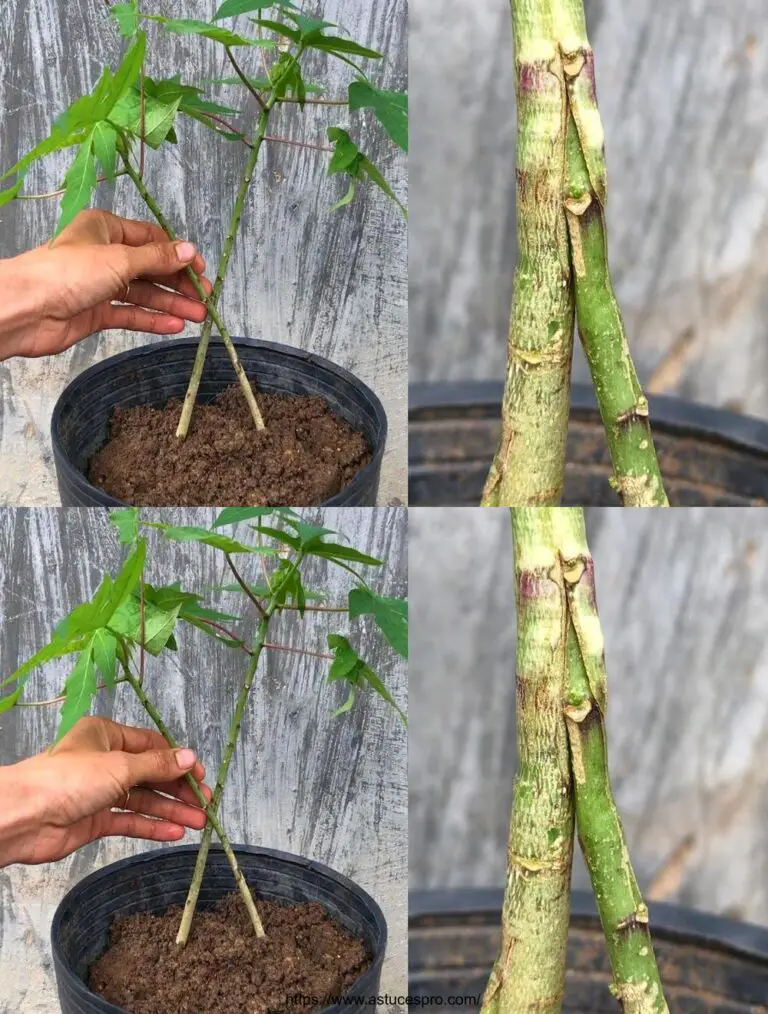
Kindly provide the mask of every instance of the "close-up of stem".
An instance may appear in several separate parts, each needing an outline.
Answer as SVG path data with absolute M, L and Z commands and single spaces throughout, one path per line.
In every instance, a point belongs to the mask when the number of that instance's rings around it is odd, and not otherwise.
M 614 993 L 624 1014 L 669 1014 L 651 940 L 648 911 L 640 892 L 611 786 L 605 725 L 606 675 L 595 593 L 593 561 L 588 548 L 582 509 L 563 509 L 561 549 L 571 620 L 568 633 L 568 679 L 566 721 L 570 746 L 572 779 L 578 837 L 592 883 L 614 976 Z
M 567 227 L 563 202 L 563 172 L 566 154 L 566 94 L 561 54 L 556 41 L 553 0 L 514 0 L 512 8 L 515 41 L 518 119 L 517 182 L 518 259 L 508 343 L 501 440 L 483 492 L 483 506 L 558 505 L 562 494 L 568 421 L 574 314 Z
M 618 302 L 613 288 L 608 263 L 605 211 L 606 175 L 602 128 L 596 96 L 594 55 L 588 41 L 582 0 L 559 0 L 564 31 L 561 40 L 565 71 L 569 109 L 567 139 L 566 213 L 569 231 L 578 329 L 587 358 L 613 464 L 613 483 L 625 507 L 668 506 L 650 425 L 648 405 L 634 367 Z
M 520 508 L 512 511 L 518 620 L 516 678 L 518 769 L 509 839 L 507 880 L 502 918 L 501 948 L 482 1003 L 485 1014 L 560 1014 L 565 978 L 574 824 L 567 739 L 563 711 L 566 670 L 566 597 L 555 531 L 555 512 L 550 508 L 532 509 Z

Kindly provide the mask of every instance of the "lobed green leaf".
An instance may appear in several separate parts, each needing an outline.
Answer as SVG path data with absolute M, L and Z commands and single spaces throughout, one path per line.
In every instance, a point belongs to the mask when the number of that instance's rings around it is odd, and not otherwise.
M 370 589 L 358 587 L 350 591 L 348 598 L 350 618 L 354 619 L 364 615 L 371 615 L 387 641 L 394 650 L 404 658 L 408 659 L 408 604 L 406 600 L 375 595 Z
M 148 526 L 160 531 L 169 539 L 179 542 L 196 542 L 213 547 L 227 553 L 245 553 L 265 555 L 277 555 L 277 550 L 271 547 L 252 545 L 247 545 L 232 538 L 203 528 L 192 526 L 175 526 L 159 523 L 149 523 Z
M 355 111 L 370 107 L 392 141 L 404 151 L 408 153 L 408 98 L 406 94 L 376 88 L 367 81 L 360 79 L 350 83 L 348 93 L 350 110 Z
M 64 185 L 65 191 L 61 199 L 60 214 L 54 237 L 58 236 L 74 219 L 82 211 L 89 206 L 97 184 L 96 157 L 94 153 L 94 127 L 81 146 L 77 155 L 65 176 Z
M 262 518 L 273 514 L 277 514 L 284 517 L 300 517 L 297 513 L 290 508 L 282 507 L 228 507 L 221 511 L 211 527 L 216 528 Z
M 212 19 L 214 21 L 239 15 L 264 10 L 272 7 L 276 7 L 288 10 L 296 10 L 295 5 L 287 0 L 256 0 L 225 0 Z
M 251 46 L 275 49 L 275 41 L 255 38 L 248 38 L 220 26 L 207 22 L 191 19 L 176 19 L 154 15 L 147 18 L 161 24 L 170 32 L 181 35 L 196 35 L 222 44 L 229 47 L 240 46 Z
M 140 20 L 140 16 L 138 6 L 138 0 L 131 0 L 131 2 L 112 4 L 109 11 L 111 17 L 116 19 L 120 33 L 123 38 L 130 38 L 136 35 L 138 31 Z
M 119 538 L 122 545 L 131 545 L 137 541 L 139 532 L 139 509 L 135 507 L 127 507 L 129 508 L 118 509 L 110 511 L 109 517 L 111 522 L 115 525 L 118 530 Z
M 60 741 L 90 709 L 93 698 L 97 692 L 96 668 L 94 661 L 92 642 L 90 640 L 81 653 L 75 667 L 66 682 L 64 689 L 65 700 L 61 709 L 59 725 L 56 736 L 56 742 Z

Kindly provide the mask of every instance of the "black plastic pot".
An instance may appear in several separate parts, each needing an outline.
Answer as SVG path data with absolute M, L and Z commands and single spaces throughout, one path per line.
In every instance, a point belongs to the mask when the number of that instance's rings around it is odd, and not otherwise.
M 755 1014 L 768 1006 L 768 930 L 681 908 L 661 904 L 649 907 L 653 938 L 671 1014 Z M 410 963 L 409 995 L 420 999 L 413 1006 L 426 1006 L 424 998 L 435 998 L 434 1006 L 460 1006 L 463 1011 L 474 1006 L 471 998 L 481 998 L 498 950 L 503 894 L 502 890 L 415 891 L 410 897 L 409 959 Z M 564 1014 L 617 1014 L 617 1002 L 610 992 L 611 977 L 603 936 L 590 896 L 576 892 L 573 900 Z M 465 997 L 465 1003 L 449 1001 L 448 997 Z
M 52 926 L 52 951 L 62 1014 L 126 1014 L 123 1010 L 92 993 L 85 984 L 90 964 L 106 950 L 109 926 L 115 917 L 139 912 L 160 913 L 175 905 L 184 905 L 198 850 L 194 845 L 161 849 L 123 860 L 87 876 L 66 895 L 55 914 Z M 293 902 L 319 902 L 341 926 L 364 941 L 373 959 L 371 967 L 350 989 L 344 999 L 377 997 L 387 940 L 387 926 L 381 909 L 369 895 L 351 881 L 323 865 L 295 855 L 255 847 L 233 846 L 243 873 L 258 898 Z M 220 848 L 212 848 L 200 894 L 200 908 L 209 907 L 235 889 L 231 870 Z M 340 1014 L 348 1009 L 344 1003 L 325 1010 Z
M 668 496 L 674 506 L 768 506 L 768 423 L 670 397 L 650 398 L 651 420 Z M 503 384 L 494 382 L 419 384 L 411 388 L 409 432 L 410 445 L 409 500 L 410 505 L 477 505 L 499 438 Z M 575 384 L 569 433 L 564 503 L 571 505 L 619 506 L 619 501 L 608 482 L 612 472 L 604 433 L 591 388 Z
M 171 398 L 184 398 L 197 347 L 197 339 L 179 339 L 132 349 L 90 367 L 71 382 L 58 399 L 52 417 L 52 445 L 62 506 L 121 506 L 121 502 L 89 483 L 85 476 L 90 458 L 107 443 L 109 421 L 114 409 L 141 405 L 164 406 Z M 265 393 L 320 396 L 338 416 L 364 435 L 373 451 L 372 461 L 343 490 L 324 505 L 375 506 L 387 433 L 387 419 L 382 405 L 376 394 L 352 374 L 325 359 L 294 348 L 270 342 L 236 339 L 235 344 L 247 376 Z M 223 343 L 211 342 L 199 390 L 200 402 L 209 402 L 237 381 Z

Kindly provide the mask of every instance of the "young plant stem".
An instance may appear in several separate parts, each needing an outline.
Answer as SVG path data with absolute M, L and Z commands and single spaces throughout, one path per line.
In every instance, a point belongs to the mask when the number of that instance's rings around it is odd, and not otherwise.
M 578 835 L 590 876 L 607 944 L 614 980 L 613 991 L 624 1014 L 669 1014 L 652 944 L 647 910 L 632 867 L 609 776 L 605 723 L 606 675 L 603 646 L 596 601 L 593 562 L 588 548 L 582 509 L 562 510 L 560 548 L 570 618 L 568 633 L 568 689 L 565 713 L 570 749 L 572 777 Z
M 229 770 L 237 743 L 250 692 L 265 644 L 270 621 L 278 606 L 278 596 L 282 587 L 299 568 L 304 556 L 299 552 L 292 566 L 276 584 L 259 623 L 247 671 L 243 681 L 229 729 L 227 741 L 218 771 L 212 800 L 209 809 L 216 815 L 223 794 Z M 194 873 L 184 908 L 176 942 L 178 946 L 184 947 L 188 940 L 196 908 L 211 842 L 212 830 L 209 824 L 203 833 Z
M 199 278 L 192 268 L 188 267 L 185 271 L 208 310 L 208 314 L 201 337 L 201 345 L 204 337 L 206 351 L 213 323 L 218 329 L 247 402 L 256 428 L 262 431 L 265 427 L 264 420 L 252 389 L 238 356 L 231 336 L 216 308 L 221 285 L 217 277 L 218 293 L 215 287 L 210 297 L 205 291 Z M 170 240 L 174 240 L 176 236 L 158 204 L 148 190 L 142 178 L 133 166 L 126 151 L 122 155 L 127 173 L 133 181 L 140 195 Z M 192 377 L 197 373 L 195 390 L 195 398 L 199 387 L 205 356 L 197 367 L 201 355 L 199 346 Z M 190 406 L 185 431 L 177 430 L 177 437 L 186 436 L 194 404 L 194 397 Z M 184 410 L 188 400 L 185 398 Z
M 275 87 L 299 60 L 304 50 L 300 46 L 293 60 L 285 69 L 273 86 L 269 98 L 265 101 L 259 96 L 261 108 L 256 135 L 252 143 L 230 220 L 228 232 L 222 252 L 212 293 L 208 302 L 209 307 L 216 307 L 219 301 L 229 265 L 251 182 L 266 135 L 270 114 L 277 101 Z M 207 353 L 214 318 L 210 314 L 202 329 L 195 360 L 176 433 L 177 438 L 184 439 L 187 434 L 194 409 Z M 256 428 L 264 429 L 263 423 Z
M 567 609 L 564 583 L 555 536 L 555 508 L 519 508 L 512 510 L 517 596 L 517 737 L 519 762 L 509 840 L 507 880 L 503 912 L 501 948 L 483 999 L 483 1014 L 560 1014 L 565 976 L 574 826 L 567 736 L 563 712 L 567 666 Z
M 237 885 L 257 937 L 264 937 L 264 930 L 258 911 L 244 875 L 240 868 L 228 838 L 217 818 L 215 810 L 205 797 L 197 782 L 191 774 L 186 774 L 185 779 L 192 789 L 206 815 L 208 828 L 216 833 L 234 876 Z M 157 709 L 148 697 L 141 683 L 130 670 L 128 665 L 124 664 L 125 681 L 131 685 L 143 707 L 171 748 L 176 749 L 178 746 Z
M 567 98 L 562 58 L 556 39 L 552 0 L 512 0 L 516 55 L 518 127 L 517 177 L 518 262 L 508 344 L 507 367 L 500 443 L 485 486 L 482 501 L 484 506 L 535 506 L 559 504 L 562 493 L 570 396 L 570 373 L 573 345 L 574 309 L 567 224 L 563 204 L 563 181 L 566 153 Z
M 614 474 L 612 484 L 627 507 L 669 506 L 650 428 L 648 402 L 643 393 L 633 364 L 622 317 L 609 272 L 605 210 L 607 183 L 603 130 L 596 95 L 594 55 L 588 40 L 582 0 L 555 0 L 558 10 L 559 35 L 568 97 L 567 161 L 565 210 L 569 232 L 578 328 L 589 365 L 612 459 Z

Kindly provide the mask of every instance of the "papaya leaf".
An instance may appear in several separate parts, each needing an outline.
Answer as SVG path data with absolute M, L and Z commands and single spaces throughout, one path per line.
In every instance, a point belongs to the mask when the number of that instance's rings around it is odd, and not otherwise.
M 131 2 L 115 4 L 111 5 L 109 13 L 117 22 L 120 33 L 123 38 L 131 38 L 137 34 L 139 26 L 140 18 L 137 0 L 131 0 Z
M 214 21 L 267 9 L 273 7 L 277 7 L 287 10 L 292 9 L 296 9 L 295 5 L 287 0 L 282 0 L 282 2 L 275 2 L 275 0 L 225 0 L 212 19 Z
M 379 596 L 365 588 L 358 587 L 351 590 L 348 597 L 350 619 L 354 619 L 364 615 L 371 615 L 390 646 L 403 658 L 408 658 L 408 600 Z
M 169 102 L 162 102 L 150 95 L 145 93 L 143 116 L 144 124 L 144 139 L 151 148 L 158 149 L 167 138 L 173 128 L 182 100 L 179 95 Z M 110 121 L 122 130 L 127 131 L 137 137 L 141 137 L 142 115 L 141 95 L 139 89 L 131 89 L 125 92 L 110 114 Z
M 97 684 L 92 642 L 90 640 L 81 653 L 75 667 L 65 683 L 64 692 L 65 700 L 61 710 L 59 725 L 56 736 L 56 742 L 59 742 L 90 709 L 93 698 L 97 692 Z
M 60 641 L 91 633 L 100 628 L 108 625 L 113 615 L 129 597 L 140 581 L 143 572 L 146 554 L 146 543 L 140 539 L 135 550 L 128 557 L 114 581 L 109 575 L 105 575 L 99 588 L 91 601 L 77 606 L 55 627 L 55 638 Z
M 290 508 L 274 507 L 228 507 L 221 511 L 214 522 L 212 527 L 217 528 L 251 520 L 266 517 L 272 514 L 277 514 L 284 517 L 300 517 L 297 513 Z
M 179 604 L 170 609 L 161 609 L 145 601 L 144 616 L 144 647 L 151 654 L 157 657 L 167 645 L 173 634 L 181 608 Z M 137 645 L 141 643 L 141 610 L 140 601 L 135 597 L 131 597 L 121 605 L 109 622 L 110 631 Z
M 344 703 L 331 714 L 331 718 L 336 718 L 350 711 L 353 707 L 355 703 L 357 693 L 356 688 L 352 686 L 350 688 L 348 696 Z
M 273 527 L 264 525 L 253 525 L 252 529 L 273 539 L 289 546 L 294 549 L 299 550 L 301 546 L 301 541 L 299 537 Z
M 381 566 L 383 561 L 362 553 L 355 548 L 333 543 L 320 542 L 314 545 L 309 551 L 312 555 L 331 560 L 363 564 L 367 566 Z
M 263 19 L 250 19 L 258 26 L 264 28 L 277 34 L 290 39 L 294 43 L 298 44 L 301 38 L 301 34 L 299 30 L 288 26 L 270 19 Z
M 0 699 L 0 715 L 10 711 L 18 702 L 23 694 L 24 684 L 22 683 L 13 693 L 6 697 Z
M 120 541 L 124 545 L 128 545 L 133 544 L 137 540 L 139 532 L 139 509 L 135 507 L 130 507 L 122 509 L 112 510 L 109 515 L 111 522 L 117 527 Z
M 93 146 L 95 154 L 102 171 L 109 182 L 114 182 L 116 168 L 118 135 L 114 128 L 107 122 L 102 121 L 95 126 L 93 132 Z
M 327 678 L 328 683 L 344 680 L 350 685 L 353 697 L 355 690 L 372 689 L 397 712 L 403 724 L 407 725 L 406 717 L 382 681 L 352 647 L 346 638 L 337 634 L 329 634 L 328 643 L 335 656 Z M 336 714 L 349 710 L 347 701 Z
M 190 526 L 175 526 L 159 523 L 149 523 L 148 526 L 159 530 L 169 539 L 179 542 L 188 542 L 192 541 L 213 547 L 227 553 L 247 553 L 263 555 L 277 555 L 275 548 L 253 545 L 247 545 L 227 536 L 198 527 Z
M 333 205 L 329 209 L 330 213 L 342 208 L 352 203 L 356 195 L 357 182 L 353 177 L 349 183 L 348 191 Z
M 192 19 L 177 19 L 154 15 L 147 18 L 161 24 L 170 32 L 181 35 L 196 35 L 222 44 L 229 47 L 238 46 L 251 46 L 274 49 L 276 44 L 273 40 L 269 40 L 254 38 L 247 38 L 223 27 L 206 22 Z
M 59 220 L 53 238 L 59 235 L 74 219 L 80 212 L 89 206 L 97 184 L 96 158 L 94 152 L 94 127 L 81 146 L 79 151 L 65 177 L 64 185 L 65 191 L 61 201 Z
M 0 207 L 10 203 L 15 200 L 22 190 L 24 182 L 24 176 L 22 175 L 10 189 L 0 192 Z
M 408 153 L 408 94 L 378 89 L 365 80 L 359 79 L 350 84 L 348 91 L 350 112 L 370 107 L 392 141 L 404 151 Z
M 89 639 L 88 635 L 77 635 L 69 638 L 58 638 L 54 636 L 50 643 L 42 648 L 23 664 L 12 674 L 4 679 L 0 685 L 3 689 L 15 682 L 19 683 L 18 689 L 22 689 L 32 671 L 42 665 L 82 650 Z
M 329 138 L 334 144 L 334 151 L 328 170 L 328 175 L 346 174 L 354 180 L 363 180 L 367 178 L 377 185 L 381 190 L 397 204 L 403 214 L 407 219 L 407 211 L 381 173 L 356 145 L 346 131 L 338 127 L 330 127 L 327 132 Z M 348 194 L 334 208 L 349 202 L 352 198 Z
M 351 40 L 333 36 L 319 35 L 311 38 L 307 45 L 312 48 L 324 51 L 336 56 L 357 56 L 369 59 L 383 59 L 382 54 L 376 51 L 363 46 Z
M 114 689 L 115 685 L 117 661 L 117 639 L 111 631 L 103 628 L 94 632 L 91 640 L 94 661 L 103 678 L 106 685 L 109 689 Z

